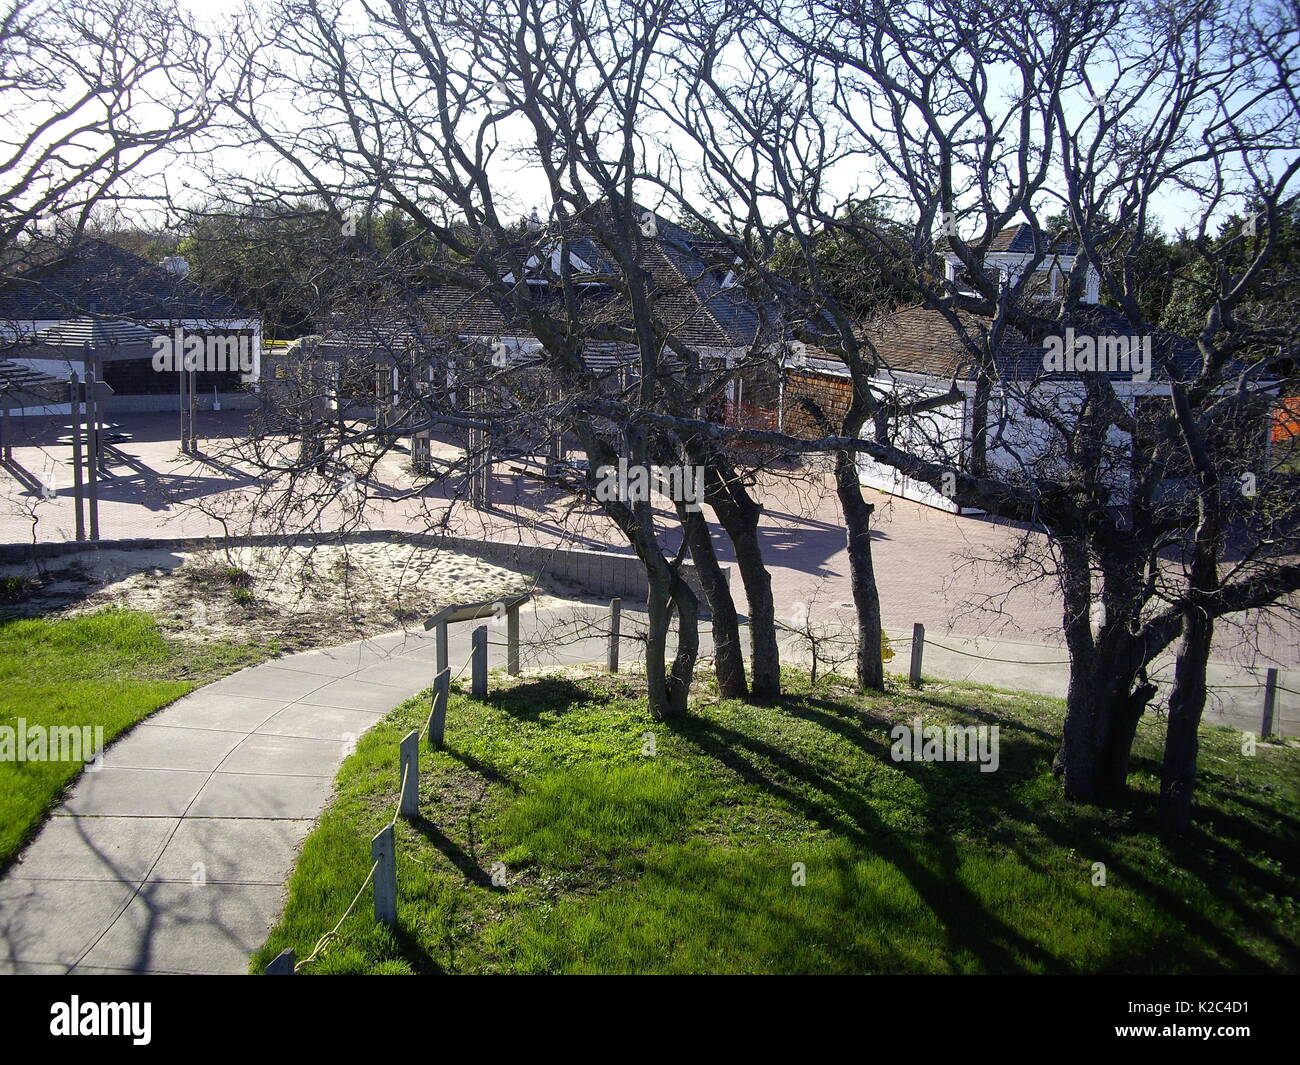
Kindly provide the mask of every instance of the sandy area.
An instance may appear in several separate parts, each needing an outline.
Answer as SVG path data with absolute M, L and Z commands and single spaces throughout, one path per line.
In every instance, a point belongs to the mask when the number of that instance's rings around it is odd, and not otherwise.
M 404 627 L 418 627 L 433 610 L 452 603 L 490 601 L 506 595 L 534 590 L 532 576 L 454 552 L 404 544 L 371 543 L 309 547 L 246 547 L 201 551 L 107 550 L 51 560 L 40 565 L 0 565 L 0 579 L 6 579 L 0 615 L 76 614 L 113 605 L 149 611 L 170 635 L 198 641 L 277 641 L 287 650 L 335 644 Z M 540 606 L 555 602 L 551 596 L 538 595 Z

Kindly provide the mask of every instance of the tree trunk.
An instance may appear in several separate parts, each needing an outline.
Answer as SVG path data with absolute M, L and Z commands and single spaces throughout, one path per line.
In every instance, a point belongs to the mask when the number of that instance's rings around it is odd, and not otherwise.
M 704 466 L 706 502 L 710 505 L 731 542 L 748 604 L 751 658 L 751 694 L 763 700 L 780 695 L 780 658 L 770 573 L 764 563 L 758 531 L 763 509 L 740 482 L 735 470 L 720 450 L 697 438 L 688 442 L 688 452 L 692 461 Z
M 677 508 L 691 556 L 709 605 L 714 643 L 715 671 L 720 693 L 723 698 L 744 698 L 748 693 L 738 617 L 733 597 L 714 550 L 707 523 L 700 512 L 688 510 L 686 504 L 679 502 Z
M 874 505 L 866 502 L 862 493 L 856 461 L 851 453 L 836 453 L 835 464 L 836 489 L 845 522 L 853 598 L 857 614 L 857 643 L 856 664 L 858 684 L 865 690 L 884 691 L 884 670 L 881 649 L 881 628 L 879 595 L 875 579 L 870 538 L 870 523 Z
M 1156 690 L 1156 686 L 1147 681 L 1144 672 L 1140 678 L 1123 673 L 1123 683 L 1110 685 L 1111 693 L 1108 706 L 1099 708 L 1099 716 L 1105 723 L 1105 732 L 1097 754 L 1096 767 L 1097 778 L 1096 791 L 1097 795 L 1116 796 L 1125 792 L 1130 765 L 1131 752 L 1138 724 Z
M 646 662 L 648 707 L 653 717 L 661 719 L 686 711 L 690 681 L 698 652 L 698 603 L 696 597 L 664 556 L 655 536 L 654 513 L 647 499 L 630 503 L 615 500 L 603 502 L 603 509 L 624 534 L 645 568 L 647 579 L 647 629 Z M 616 465 L 619 456 L 590 427 L 578 423 L 574 428 L 587 453 L 593 469 Z M 648 466 L 649 446 L 641 431 L 627 431 L 627 454 L 632 464 Z M 671 608 L 678 607 L 679 643 L 671 675 L 667 673 L 667 640 L 671 623 Z
M 749 499 L 752 509 L 742 504 L 734 521 L 722 522 L 732 543 L 737 565 L 747 597 L 751 648 L 752 695 L 763 700 L 778 697 L 781 691 L 780 668 L 780 651 L 777 639 L 776 616 L 770 573 L 763 560 L 758 533 L 758 523 L 761 507 Z
M 688 709 L 690 688 L 698 655 L 698 599 L 694 592 L 678 573 L 674 573 L 670 587 L 678 621 L 678 647 L 671 672 L 667 678 L 665 716 L 684 715 Z
M 668 692 L 668 683 L 666 675 L 666 646 L 669 629 L 670 581 L 667 575 L 658 571 L 657 567 L 648 567 L 646 671 L 648 707 L 655 720 L 672 716 L 673 711 Z
M 1061 744 L 1053 763 L 1053 770 L 1063 777 L 1063 788 L 1068 799 L 1083 802 L 1091 802 L 1096 794 L 1096 724 L 1098 715 L 1097 696 L 1096 648 L 1090 624 L 1091 578 L 1086 547 L 1076 541 L 1063 540 L 1061 546 L 1061 580 L 1064 603 L 1063 626 L 1070 663 L 1070 673 L 1066 701 L 1066 712 Z
M 1190 824 L 1199 745 L 1198 732 L 1207 693 L 1206 672 L 1213 634 L 1213 621 L 1205 610 L 1193 606 L 1184 617 L 1183 643 L 1177 658 L 1174 683 L 1170 698 L 1168 724 L 1163 757 L 1161 791 L 1158 809 L 1160 820 L 1166 830 L 1175 833 L 1185 832 Z
M 1205 478 L 1209 483 L 1204 487 L 1189 580 L 1189 604 L 1183 615 L 1183 641 L 1176 662 L 1174 683 L 1170 698 L 1168 725 L 1163 759 L 1159 816 L 1166 830 L 1175 833 L 1185 832 L 1190 824 L 1195 785 L 1199 727 L 1207 695 L 1207 667 L 1213 638 L 1214 620 L 1206 605 L 1219 590 L 1217 561 L 1220 548 L 1217 485 L 1212 478 Z
M 1142 599 L 1140 561 L 1107 566 L 1103 589 L 1106 617 L 1098 633 L 1093 634 L 1091 612 L 1093 591 L 1087 551 L 1075 541 L 1062 542 L 1061 580 L 1065 603 L 1064 627 L 1070 658 L 1070 674 L 1065 731 L 1053 769 L 1064 773 L 1066 796 L 1081 801 L 1097 801 L 1119 795 L 1126 789 L 1132 748 L 1138 724 L 1157 688 L 1146 679 L 1147 641 L 1141 633 L 1136 612 Z

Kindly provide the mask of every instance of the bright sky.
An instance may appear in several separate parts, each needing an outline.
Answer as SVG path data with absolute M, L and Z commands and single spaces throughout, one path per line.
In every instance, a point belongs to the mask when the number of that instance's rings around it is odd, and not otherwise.
M 539 199 L 537 190 L 541 187 L 537 174 L 520 165 L 502 165 L 496 176 L 503 198 L 516 204 L 521 215 L 536 207 L 544 214 L 548 204 Z M 1196 218 L 1197 204 L 1192 195 L 1171 190 L 1158 206 L 1155 217 L 1169 231 Z M 163 169 L 155 168 L 151 175 L 154 181 L 164 177 L 174 193 L 180 185 L 207 196 L 215 192 L 209 174 L 199 172 L 187 166 L 179 166 L 173 161 Z M 203 22 L 215 25 L 243 8 L 243 0 L 179 0 Z M 248 169 L 253 157 L 243 150 L 223 149 L 211 153 L 205 161 L 217 170 L 239 171 Z M 837 193 L 848 193 L 854 186 L 855 176 L 842 173 L 833 186 Z M 670 147 L 680 159 L 692 158 L 691 146 L 679 138 L 675 143 L 670 140 Z M 294 115 L 285 108 L 277 111 L 278 117 L 288 125 L 307 122 L 307 118 Z M 1080 99 L 1071 103 L 1070 112 L 1075 116 L 1092 105 L 1080 95 Z M 1000 86 L 995 82 L 992 90 L 995 95 Z M 1098 80 L 1104 83 L 1106 79 L 1103 72 Z

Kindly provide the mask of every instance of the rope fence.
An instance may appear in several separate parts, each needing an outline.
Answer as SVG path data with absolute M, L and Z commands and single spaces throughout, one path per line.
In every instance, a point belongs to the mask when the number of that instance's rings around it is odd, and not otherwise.
M 427 737 L 431 746 L 441 748 L 444 740 L 446 708 L 451 680 L 450 668 L 443 668 L 434 682 L 431 713 L 425 725 L 408 733 L 399 744 L 400 776 L 397 801 L 390 819 L 372 841 L 372 866 L 345 911 L 332 929 L 320 937 L 307 957 L 297 962 L 292 947 L 283 951 L 264 968 L 267 975 L 294 975 L 319 958 L 352 914 L 367 888 L 374 886 L 374 921 L 394 927 L 396 923 L 396 893 L 397 889 L 395 829 L 401 817 L 416 817 L 418 812 L 419 748 L 421 740 Z M 481 672 L 484 678 L 484 695 L 486 691 L 487 664 L 486 659 L 486 625 L 474 631 L 473 649 L 456 675 L 456 679 L 472 664 L 475 677 Z

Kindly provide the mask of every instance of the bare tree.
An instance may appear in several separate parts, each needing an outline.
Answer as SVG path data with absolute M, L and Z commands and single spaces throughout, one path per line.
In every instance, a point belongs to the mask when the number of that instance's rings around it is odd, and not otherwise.
M 81 4 L 55 0 L 11 0 L 0 19 L 0 110 L 6 115 L 5 132 L 0 135 L 0 250 L 11 251 L 19 236 L 79 234 L 96 207 L 142 197 L 140 188 L 127 189 L 122 180 L 204 129 L 211 120 L 218 72 L 207 40 L 169 0 L 90 0 Z
M 572 434 L 587 455 L 585 495 L 598 503 L 646 567 L 649 589 L 648 678 L 651 708 L 660 715 L 684 711 L 696 653 L 698 603 L 680 568 L 681 556 L 663 551 L 651 501 L 596 497 L 600 471 L 624 462 L 643 468 L 670 457 L 710 464 L 712 498 L 734 504 L 735 526 L 751 536 L 756 520 L 712 443 L 690 454 L 677 434 L 643 419 L 643 411 L 705 409 L 750 362 L 766 357 L 767 338 L 756 328 L 743 353 L 721 364 L 690 338 L 680 299 L 701 281 L 680 271 L 670 245 L 686 240 L 638 202 L 649 160 L 638 124 L 661 57 L 663 28 L 683 16 L 675 4 L 500 3 L 487 0 L 382 4 L 358 14 L 318 0 L 281 4 L 267 26 L 247 26 L 231 45 L 247 80 L 233 105 L 253 144 L 271 149 L 279 170 L 233 181 L 245 204 L 269 211 L 313 197 L 326 204 L 340 232 L 358 220 L 395 210 L 443 251 L 422 267 L 424 289 L 475 301 L 507 326 L 471 336 L 459 325 L 393 356 L 394 382 L 382 422 L 358 428 L 338 418 L 324 451 L 338 454 L 360 439 L 378 447 L 450 424 L 490 435 L 490 425 L 548 426 Z M 739 692 L 744 679 L 734 609 L 702 523 L 687 516 L 685 543 L 710 598 L 725 689 Z M 527 162 L 546 218 L 520 226 L 523 207 L 503 191 L 502 170 L 511 159 Z M 449 389 L 420 390 L 436 347 L 446 347 L 455 366 Z M 633 372 L 622 378 L 593 364 L 592 351 L 601 346 L 630 357 Z M 494 364 L 490 349 L 504 331 L 527 339 L 526 350 Z M 394 335 L 409 336 L 428 324 L 403 309 Z M 311 122 L 296 123 L 283 109 L 290 100 L 311 113 Z M 674 616 L 678 638 L 674 661 L 667 665 L 666 639 Z M 527 373 L 532 389 L 509 385 Z M 760 667 L 768 678 L 775 656 Z
M 1029 2 L 1012 4 L 859 5 L 804 3 L 709 5 L 684 39 L 683 66 L 699 70 L 671 109 L 698 147 L 716 196 L 757 239 L 737 246 L 763 277 L 775 233 L 803 252 L 798 289 L 771 288 L 850 371 L 856 408 L 840 431 L 803 444 L 808 450 L 842 447 L 847 494 L 855 490 L 857 452 L 933 487 L 952 501 L 1044 529 L 1050 554 L 1039 562 L 1061 585 L 1071 678 L 1059 765 L 1070 797 L 1090 801 L 1123 786 L 1136 722 L 1155 692 L 1145 668 L 1181 634 L 1184 640 L 1171 706 L 1163 802 L 1170 827 L 1185 826 L 1213 618 L 1281 602 L 1296 586 L 1289 538 L 1294 494 L 1273 477 L 1244 510 L 1232 490 L 1243 460 L 1258 463 L 1261 397 L 1286 384 L 1294 355 L 1294 324 L 1250 319 L 1241 297 L 1271 258 L 1277 211 L 1292 201 L 1297 119 L 1288 6 L 1220 11 L 1204 6 Z M 896 239 L 888 216 L 845 212 L 844 170 L 858 180 L 849 193 L 887 205 L 912 229 L 907 274 L 919 308 L 952 334 L 968 382 L 969 437 L 932 435 L 911 416 L 946 402 L 943 395 L 909 395 L 890 372 L 888 330 L 857 320 L 819 274 L 814 235 L 829 231 L 873 253 Z M 1150 213 L 1175 190 L 1191 203 L 1204 231 L 1233 203 L 1263 204 L 1244 270 L 1202 241 L 1214 293 L 1204 328 L 1190 345 L 1158 331 L 1142 312 L 1136 264 L 1151 239 Z M 1144 398 L 1104 373 L 1081 372 L 1067 388 L 1042 359 L 1048 340 L 1107 332 L 1104 322 L 1132 337 L 1151 337 L 1162 384 Z M 1011 275 L 991 267 L 989 253 L 1009 224 L 1027 224 L 1030 252 Z M 1038 286 L 1056 267 L 1063 241 L 1079 249 L 1049 300 Z M 1230 564 L 1223 555 L 1227 528 L 1235 522 L 1241 546 Z M 1110 310 L 1086 305 L 1092 284 Z M 1017 434 L 1035 425 L 1034 446 Z

